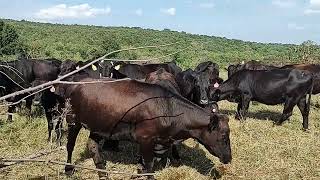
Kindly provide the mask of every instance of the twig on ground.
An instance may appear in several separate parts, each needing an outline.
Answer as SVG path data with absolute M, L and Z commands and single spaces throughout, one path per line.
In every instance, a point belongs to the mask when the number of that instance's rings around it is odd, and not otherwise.
M 37 153 L 29 155 L 29 156 L 25 158 L 28 159 L 32 159 L 40 157 L 46 155 L 62 150 L 66 149 L 65 146 L 60 146 L 62 147 L 59 147 L 55 149 L 48 151 L 41 151 Z M 21 161 L 9 161 L 2 163 L 1 161 L 1 157 L 0 159 L 0 171 L 4 169 L 1 168 L 6 168 L 6 167 L 18 164 Z
M 85 169 L 93 171 L 102 172 L 110 174 L 118 174 L 132 176 L 152 176 L 156 174 L 154 173 L 145 173 L 141 174 L 133 173 L 123 172 L 115 171 L 111 171 L 100 169 L 83 166 L 79 165 L 75 165 L 70 163 L 63 162 L 51 160 L 37 159 L 27 159 L 29 158 L 23 159 L 8 159 L 2 158 L 4 159 L 0 159 L 0 164 L 2 164 L 4 162 L 14 162 L 18 163 L 25 162 L 39 162 L 55 164 L 62 165 L 68 165 L 73 166 L 76 168 Z

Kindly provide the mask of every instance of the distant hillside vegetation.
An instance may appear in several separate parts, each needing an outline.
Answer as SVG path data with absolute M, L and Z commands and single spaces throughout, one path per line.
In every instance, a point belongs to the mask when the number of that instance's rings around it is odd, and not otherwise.
M 149 29 L 121 27 L 109 27 L 76 25 L 66 25 L 43 23 L 39 23 L 24 21 L 2 20 L 7 24 L 13 27 L 17 32 L 21 41 L 24 45 L 23 52 L 27 56 L 35 58 L 52 57 L 62 59 L 86 60 L 100 56 L 110 51 L 121 48 L 164 44 L 174 42 L 181 42 L 180 44 L 155 50 L 154 49 L 133 51 L 117 54 L 116 58 L 135 59 L 142 59 L 159 57 L 182 49 L 186 47 L 190 47 L 185 51 L 161 61 L 176 59 L 183 67 L 192 67 L 200 61 L 209 60 L 216 62 L 222 65 L 255 59 L 272 63 L 299 62 L 303 61 L 320 62 L 320 47 L 311 41 L 307 41 L 302 45 L 280 44 L 266 44 L 262 43 L 248 42 L 220 37 L 189 34 L 185 32 L 178 32 L 165 29 L 161 31 Z

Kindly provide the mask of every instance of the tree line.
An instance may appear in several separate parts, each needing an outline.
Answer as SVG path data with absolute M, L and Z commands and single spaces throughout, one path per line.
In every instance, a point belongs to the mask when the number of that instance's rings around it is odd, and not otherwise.
M 315 42 L 308 40 L 300 45 L 288 44 L 263 43 L 249 42 L 221 37 L 201 35 L 197 35 L 165 29 L 161 31 L 136 27 L 109 27 L 78 25 L 67 25 L 31 22 L 28 21 L 0 20 L 0 54 L 1 60 L 6 60 L 15 59 L 20 56 L 34 58 L 44 58 L 51 57 L 59 59 L 86 60 L 96 58 L 114 50 L 124 48 L 160 44 L 164 44 L 172 42 L 180 42 L 179 44 L 161 49 L 153 50 L 130 51 L 117 54 L 109 58 L 138 59 L 145 59 L 163 56 L 177 51 L 187 47 L 187 49 L 173 56 L 163 59 L 163 61 L 172 60 L 176 60 L 183 67 L 193 67 L 197 64 L 202 61 L 210 60 L 221 65 L 251 60 L 258 60 L 276 64 L 283 63 L 296 63 L 300 62 L 311 63 L 320 63 L 320 47 Z

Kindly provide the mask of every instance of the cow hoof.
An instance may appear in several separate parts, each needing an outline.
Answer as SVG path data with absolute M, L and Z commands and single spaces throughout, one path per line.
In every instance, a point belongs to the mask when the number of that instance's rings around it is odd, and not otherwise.
M 171 161 L 171 165 L 175 167 L 178 167 L 183 164 L 182 163 L 181 159 L 172 159 Z
M 103 173 L 105 174 L 99 174 L 99 180 L 109 180 L 110 179 L 107 174 Z
M 237 116 L 236 114 L 235 119 L 241 121 L 241 118 L 238 114 Z
M 282 122 L 281 121 L 277 121 L 273 123 L 274 127 L 275 125 L 278 126 L 282 125 Z
M 73 175 L 74 171 L 74 166 L 70 165 L 66 165 L 65 168 L 65 173 L 68 177 L 69 176 Z
M 307 133 L 311 133 L 310 129 L 306 128 L 302 128 L 303 131 Z

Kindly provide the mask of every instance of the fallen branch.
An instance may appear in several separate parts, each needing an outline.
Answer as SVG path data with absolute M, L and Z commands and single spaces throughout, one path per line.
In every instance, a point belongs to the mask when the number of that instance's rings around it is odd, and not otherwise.
M 59 147 L 55 149 L 48 151 L 41 151 L 35 154 L 32 154 L 25 158 L 28 159 L 32 159 L 40 157 L 46 155 L 59 151 L 67 149 L 64 147 L 66 146 L 62 146 L 60 147 Z M 19 161 L 10 161 L 4 162 L 6 161 L 1 162 L 1 157 L 0 159 L 0 168 L 5 168 L 9 166 L 15 165 L 19 163 Z
M 169 46 L 175 44 L 179 43 L 177 41 L 176 43 L 172 43 L 163 45 L 153 46 L 147 46 L 132 48 L 122 49 L 110 52 L 99 58 L 71 72 L 64 75 L 53 81 L 50 81 L 48 82 L 37 86 L 22 90 L 0 97 L 0 101 L 2 101 L 8 98 L 23 94 L 34 91 L 56 84 L 60 81 L 88 67 L 99 61 L 100 61 L 113 54 L 116 53 L 124 51 L 135 50 L 151 48 L 156 48 Z
M 27 159 L 29 158 L 23 159 L 8 159 L 2 158 L 4 159 L 0 159 L 0 167 L 3 162 L 14 162 L 18 163 L 25 162 L 40 162 L 48 164 L 50 163 L 53 164 L 64 165 L 68 165 L 72 166 L 76 168 L 84 169 L 94 171 L 101 172 L 109 174 L 118 174 L 132 176 L 152 176 L 156 174 L 154 173 L 145 173 L 141 174 L 135 173 L 122 172 L 116 171 L 111 171 L 100 169 L 94 168 L 78 165 L 76 165 L 69 163 L 58 161 L 51 160 L 37 159 Z

